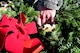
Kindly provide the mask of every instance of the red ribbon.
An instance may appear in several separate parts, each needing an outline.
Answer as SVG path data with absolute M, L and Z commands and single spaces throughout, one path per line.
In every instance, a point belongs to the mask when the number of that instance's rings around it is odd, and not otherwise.
M 44 48 L 41 42 L 38 38 L 35 38 L 31 39 L 29 35 L 32 34 L 38 33 L 37 32 L 37 30 L 35 22 L 27 23 L 28 24 L 25 23 L 26 19 L 26 16 L 22 13 L 20 13 L 20 19 L 18 20 L 12 17 L 9 18 L 5 15 L 7 14 L 4 14 L 0 23 L 0 51 L 2 49 L 5 44 L 5 49 L 10 52 L 13 53 L 38 53 Z

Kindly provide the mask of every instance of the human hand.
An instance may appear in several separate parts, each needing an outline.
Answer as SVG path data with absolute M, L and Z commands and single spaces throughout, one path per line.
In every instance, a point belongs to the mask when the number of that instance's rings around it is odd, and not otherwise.
M 40 27 L 41 26 L 47 22 L 53 23 L 54 21 L 55 13 L 56 15 L 56 10 L 47 9 L 45 10 L 40 11 L 40 13 L 38 17 L 37 23 Z

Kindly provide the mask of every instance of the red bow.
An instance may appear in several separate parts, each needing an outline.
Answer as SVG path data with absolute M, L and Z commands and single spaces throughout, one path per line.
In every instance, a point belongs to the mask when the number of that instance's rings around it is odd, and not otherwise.
M 7 14 L 4 14 L 0 23 L 0 51 L 3 47 L 3 46 L 5 42 L 5 46 L 6 50 L 12 53 L 36 53 L 40 52 L 43 48 L 43 46 L 39 39 L 36 38 L 32 39 L 30 38 L 29 34 L 32 34 L 37 33 L 36 25 L 35 22 L 32 22 L 27 24 L 25 23 L 26 19 L 25 15 L 22 13 L 20 15 L 20 19 L 18 20 L 14 18 L 10 17 L 12 18 L 9 18 L 5 15 Z

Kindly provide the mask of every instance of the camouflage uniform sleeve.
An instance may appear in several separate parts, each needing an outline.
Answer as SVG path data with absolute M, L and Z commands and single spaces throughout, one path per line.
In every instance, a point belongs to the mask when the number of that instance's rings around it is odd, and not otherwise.
M 59 10 L 63 3 L 63 0 L 38 0 L 37 8 L 38 7 L 41 5 L 45 7 L 50 9 Z

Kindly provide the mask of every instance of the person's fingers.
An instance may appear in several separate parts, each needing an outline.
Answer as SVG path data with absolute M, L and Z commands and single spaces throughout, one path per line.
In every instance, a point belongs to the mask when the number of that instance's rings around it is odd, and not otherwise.
M 41 21 L 42 26 L 46 21 L 46 11 L 44 9 L 43 11 L 41 11 L 40 15 Z
M 54 22 L 54 18 L 56 14 L 56 10 L 52 10 L 51 15 L 51 22 Z
M 42 24 L 41 23 L 41 19 L 39 14 L 37 21 L 37 23 L 40 27 Z
M 42 24 L 44 24 L 46 21 L 46 14 L 43 14 Z
M 52 15 L 54 18 L 56 14 L 56 10 L 52 10 L 51 15 L 52 13 Z
M 52 15 L 50 19 L 52 20 L 50 20 L 52 24 L 54 21 L 54 17 Z
M 44 11 L 40 11 L 40 15 L 43 15 L 44 13 Z
M 47 18 L 46 17 L 47 21 L 51 16 L 51 13 L 47 11 L 47 16 L 46 14 Z
M 44 11 L 40 11 L 40 15 L 38 16 L 38 20 L 37 21 L 39 26 L 43 25 L 42 24 L 43 16 Z

